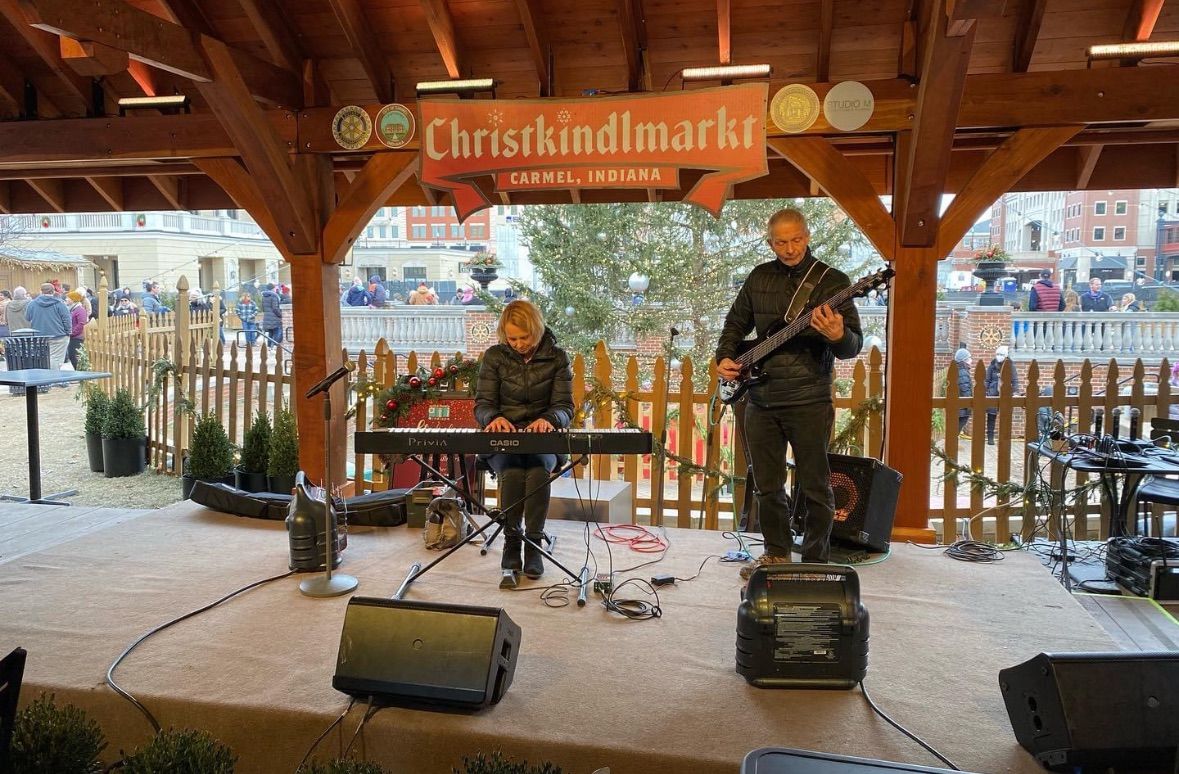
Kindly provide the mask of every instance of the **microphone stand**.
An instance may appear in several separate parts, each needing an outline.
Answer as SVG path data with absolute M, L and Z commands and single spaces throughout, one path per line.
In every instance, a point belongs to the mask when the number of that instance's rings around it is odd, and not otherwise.
M 337 548 L 333 533 L 334 509 L 331 481 L 330 430 L 332 414 L 330 394 L 330 387 L 337 380 L 347 375 L 349 368 L 342 367 L 310 389 L 305 397 L 309 398 L 321 391 L 324 395 L 324 454 L 325 470 L 324 474 L 325 526 L 324 534 L 325 556 L 325 572 L 323 576 L 306 578 L 300 584 L 300 590 L 304 595 L 312 597 L 332 597 L 346 594 L 358 587 L 358 581 L 355 577 L 345 574 L 332 575 L 333 561 Z

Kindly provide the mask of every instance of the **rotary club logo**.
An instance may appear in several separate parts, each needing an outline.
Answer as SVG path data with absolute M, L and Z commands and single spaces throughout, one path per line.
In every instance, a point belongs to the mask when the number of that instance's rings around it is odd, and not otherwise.
M 781 131 L 789 133 L 799 133 L 807 130 L 813 125 L 820 113 L 820 102 L 815 91 L 809 87 L 801 84 L 791 84 L 780 89 L 774 96 L 770 105 L 770 118 Z
M 332 121 L 332 134 L 337 143 L 343 148 L 349 150 L 356 150 L 364 146 L 372 135 L 373 123 L 370 117 L 360 106 L 345 106 L 338 111 Z

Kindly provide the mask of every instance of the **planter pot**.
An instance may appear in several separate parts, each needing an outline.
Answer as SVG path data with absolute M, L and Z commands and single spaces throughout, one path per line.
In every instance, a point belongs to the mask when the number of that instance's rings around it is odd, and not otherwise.
M 124 477 L 141 473 L 146 468 L 145 455 L 145 438 L 102 438 L 103 464 L 105 477 Z
M 473 268 L 470 274 L 471 278 L 480 284 L 483 290 L 487 290 L 490 283 L 498 278 L 497 267 L 488 267 L 484 268 Z
M 1005 306 L 1005 300 L 1003 296 L 993 290 L 995 281 L 1008 274 L 1008 265 L 1002 261 L 979 261 L 972 275 L 984 281 L 986 289 L 979 297 L 977 302 L 978 306 Z
M 86 433 L 86 441 L 89 466 L 91 471 L 100 473 L 104 471 L 102 439 L 100 434 L 96 433 Z
M 295 486 L 296 476 L 268 476 L 268 492 L 290 495 Z
M 235 484 L 236 488 L 249 492 L 268 492 L 268 476 L 264 473 L 249 473 L 239 470 L 235 471 Z
M 230 485 L 234 485 L 234 475 L 224 477 L 211 479 L 198 479 L 183 473 L 181 477 L 182 491 L 182 499 L 190 499 L 193 488 L 198 480 L 204 480 L 213 483 L 222 483 Z

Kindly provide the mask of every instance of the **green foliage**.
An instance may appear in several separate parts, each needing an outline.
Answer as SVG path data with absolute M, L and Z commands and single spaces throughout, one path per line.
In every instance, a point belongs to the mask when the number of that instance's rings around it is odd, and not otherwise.
M 294 477 L 299 469 L 298 441 L 294 415 L 289 410 L 281 409 L 276 412 L 270 442 L 270 449 L 267 472 L 271 476 Z
M 78 353 L 78 363 L 76 371 L 92 371 L 90 357 L 86 345 L 82 344 L 79 348 Z
M 220 420 L 214 411 L 199 416 L 194 427 L 192 440 L 185 472 L 195 479 L 214 480 L 226 477 L 232 473 L 233 463 L 233 446 Z
M 245 432 L 241 452 L 241 467 L 244 472 L 255 474 L 265 474 L 268 468 L 272 429 L 268 414 L 263 411 L 258 411 L 251 425 Z
M 99 757 L 107 742 L 97 722 L 87 716 L 84 711 L 73 705 L 55 706 L 53 694 L 43 694 L 17 714 L 11 744 L 11 771 L 15 774 L 40 774 L 47 771 L 56 774 L 96 774 L 105 770 Z
M 232 774 L 236 760 L 232 750 L 206 732 L 189 729 L 167 729 L 159 733 L 144 747 L 138 750 L 124 761 L 123 772 L 127 774 Z
M 1154 311 L 1159 312 L 1179 312 L 1179 295 L 1174 292 L 1167 289 L 1160 289 L 1154 305 Z
M 340 758 L 327 762 L 314 761 L 298 770 L 297 774 L 386 774 L 387 770 L 378 763 L 369 761 L 361 761 Z
M 112 398 L 95 385 L 88 385 L 84 388 L 83 397 L 86 408 L 84 424 L 85 432 L 89 434 L 101 435 L 106 417 L 109 411 Z
M 125 439 L 142 438 L 146 435 L 143 413 L 140 407 L 136 405 L 127 389 L 119 388 L 111 401 L 102 426 L 102 437 L 107 438 L 121 438 Z
M 589 355 L 597 341 L 631 331 L 640 336 L 664 336 L 672 325 L 684 332 L 679 342 L 688 341 L 697 379 L 702 383 L 708 378 L 705 365 L 713 355 L 724 317 L 743 279 L 753 267 L 774 257 L 764 242 L 769 215 L 786 205 L 800 209 L 809 220 L 812 253 L 856 278 L 875 260 L 856 264 L 843 250 L 865 242 L 858 229 L 828 199 L 730 201 L 718 219 L 697 207 L 684 204 L 561 205 L 525 208 L 519 224 L 543 292 L 513 283 L 518 296 L 526 295 L 538 304 L 563 348 Z M 649 289 L 639 298 L 629 288 L 628 279 L 634 272 L 649 278 Z M 663 354 L 681 358 L 686 352 L 678 349 Z
M 549 762 L 530 766 L 526 761 L 516 762 L 504 757 L 500 751 L 494 751 L 489 757 L 480 752 L 473 758 L 463 756 L 463 769 L 452 768 L 452 774 L 561 774 L 562 769 Z

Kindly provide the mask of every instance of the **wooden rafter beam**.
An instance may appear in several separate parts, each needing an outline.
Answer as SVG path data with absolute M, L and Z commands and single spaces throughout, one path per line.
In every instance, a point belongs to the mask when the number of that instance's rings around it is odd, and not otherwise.
M 195 0 L 157 0 L 158 4 L 164 12 L 168 16 L 177 24 L 191 31 L 215 37 L 217 36 L 216 31 L 209 19 Z
M 1104 146 L 1099 144 L 1083 146 L 1079 149 L 1075 190 L 1083 190 L 1087 188 Z
M 1017 28 L 1012 67 L 1013 72 L 1027 72 L 1032 58 L 1039 35 L 1045 10 L 1047 5 L 1047 0 L 1030 0 L 1025 7 L 1019 28 Z
M 56 38 L 52 35 L 31 26 L 31 19 L 19 0 L 0 0 L 0 15 L 6 18 L 20 36 L 36 53 L 39 58 L 65 86 L 71 98 L 78 100 L 89 110 L 92 96 L 90 80 L 77 74 L 62 60 Z M 63 113 L 76 112 L 77 106 L 62 105 L 57 105 Z
M 909 246 L 931 246 L 937 238 L 941 198 L 950 164 L 950 155 L 974 37 L 975 25 L 971 25 L 963 35 L 953 36 L 947 34 L 948 21 L 944 14 L 944 0 L 932 3 L 932 16 L 925 27 L 926 37 L 921 48 L 923 55 L 912 136 L 904 154 L 897 154 L 897 177 L 905 178 L 897 183 L 898 196 L 893 200 L 900 243 Z
M 114 211 L 121 211 L 125 210 L 122 180 L 116 177 L 87 177 L 86 180 Z
M 1010 189 L 1033 168 L 1059 147 L 1077 134 L 1084 127 L 1074 126 L 1029 128 L 1019 130 L 988 156 L 958 193 L 944 213 L 937 245 L 940 256 L 948 255 L 971 227 L 993 202 Z
M 768 146 L 817 184 L 842 208 L 848 213 L 882 255 L 888 257 L 892 255 L 896 245 L 894 221 L 886 210 L 871 183 L 850 161 L 825 139 L 816 137 L 789 137 L 768 139 Z
M 822 82 L 829 80 L 830 74 L 831 40 L 832 41 L 834 18 L 834 0 L 821 0 L 819 34 L 817 60 L 817 81 Z
M 188 209 L 183 200 L 183 178 L 175 176 L 161 176 L 149 175 L 148 180 L 164 198 L 173 210 L 181 210 Z
M 462 71 L 458 52 L 459 46 L 455 33 L 453 19 L 445 0 L 420 0 L 421 6 L 424 12 L 438 51 L 450 78 L 454 79 L 462 77 Z
M 539 97 L 552 96 L 552 72 L 550 66 L 548 35 L 545 30 L 537 0 L 515 0 L 515 5 L 527 40 L 539 83 Z
M 395 154 L 385 153 L 375 155 L 368 161 L 352 183 L 329 219 L 323 231 L 323 259 L 325 263 L 341 263 L 358 235 L 381 207 L 385 206 L 389 197 L 410 179 L 415 171 L 414 154 Z
M 274 63 L 293 73 L 302 73 L 303 62 L 306 58 L 303 48 L 287 20 L 287 15 L 276 5 L 275 0 L 239 0 L 240 5 L 257 33 Z
M 45 178 L 25 181 L 55 212 L 62 213 L 67 211 L 63 180 L 54 178 Z
M 127 52 L 116 49 L 91 41 L 80 41 L 69 38 L 61 37 L 59 41 L 59 50 L 63 61 L 77 73 L 85 77 L 96 77 L 124 72 L 128 68 L 129 58 Z
M 1134 0 L 1125 23 L 1122 38 L 1126 42 L 1147 41 L 1151 36 L 1158 18 L 1164 4 L 1164 0 Z
M 318 253 L 320 228 L 308 191 L 291 169 L 286 148 L 271 126 L 261 108 L 255 103 L 228 47 L 206 36 L 199 44 L 215 76 L 213 82 L 197 84 L 200 91 L 230 137 L 251 174 L 283 236 L 283 242 L 290 254 L 304 255 Z
M 0 181 L 0 213 L 7 214 L 12 214 L 13 212 L 11 201 L 11 183 L 8 181 Z
M 194 35 L 189 29 L 166 21 L 120 0 L 95 0 L 86 6 L 71 0 L 23 0 L 32 24 L 40 29 L 70 38 L 93 41 L 127 52 L 131 58 L 200 83 L 209 81 L 213 76 L 198 47 L 199 40 L 216 40 L 206 35 Z M 278 105 L 298 108 L 302 103 L 302 88 L 297 75 L 240 50 L 225 47 L 253 97 Z
M 638 90 L 642 82 L 643 72 L 643 51 L 645 47 L 645 28 L 640 17 L 639 4 L 640 0 L 616 0 L 618 21 L 622 38 L 623 49 L 627 72 L 628 89 L 632 91 Z
M 354 54 L 359 60 L 377 96 L 379 103 L 394 102 L 394 82 L 391 69 L 369 22 L 358 0 L 329 0 L 332 9 L 348 40 Z
M 20 73 L 13 62 L 4 56 L 0 54 L 0 115 L 8 115 L 15 117 L 23 115 L 25 111 L 24 97 L 25 87 L 25 78 Z
M 222 188 L 237 206 L 247 211 L 280 251 L 289 260 L 290 254 L 285 251 L 285 242 L 283 233 L 272 216 L 261 190 L 251 175 L 236 158 L 201 158 L 194 163 L 200 170 Z
M 716 0 L 718 43 L 718 63 L 727 64 L 731 63 L 732 57 L 731 32 L 731 0 Z

